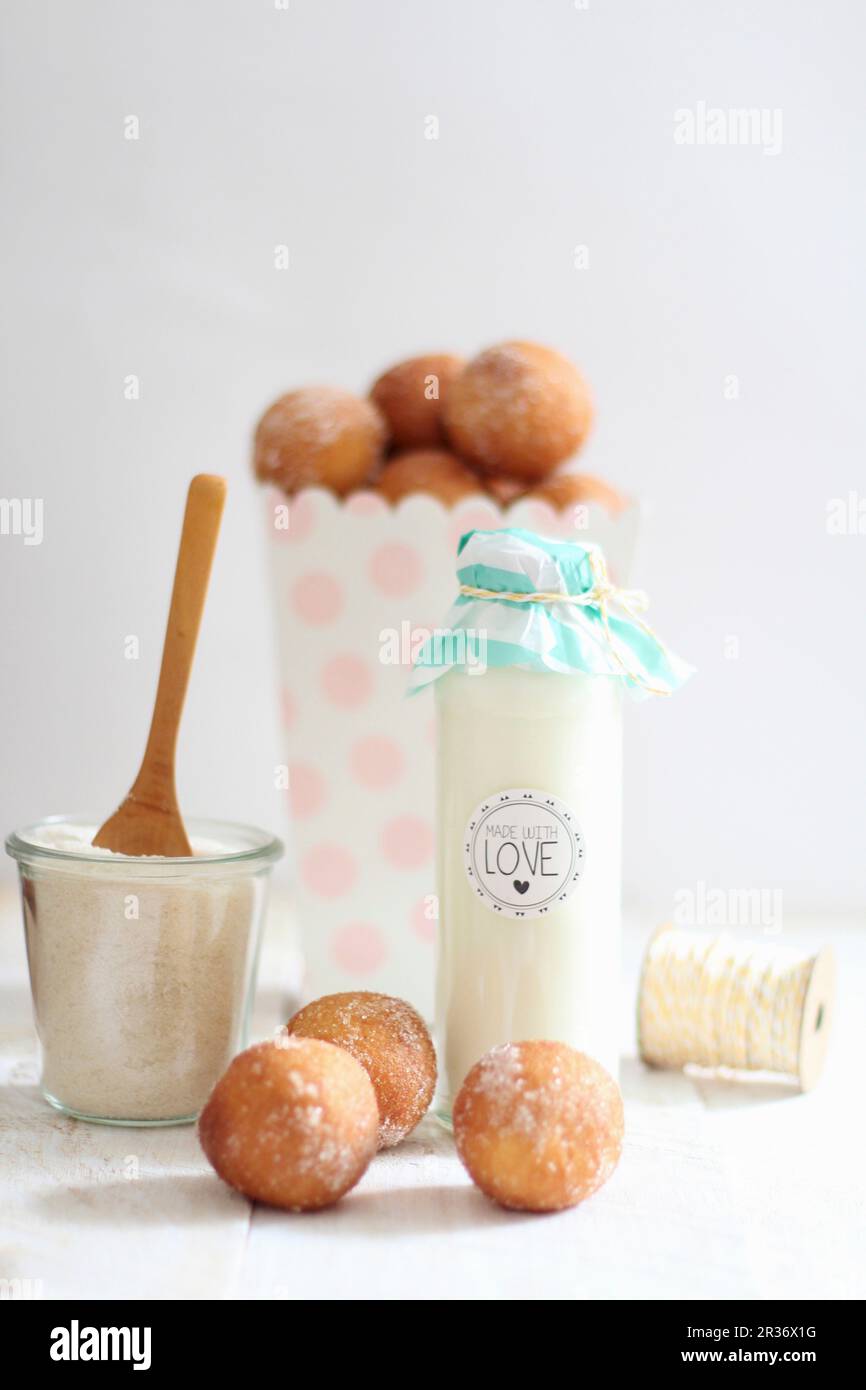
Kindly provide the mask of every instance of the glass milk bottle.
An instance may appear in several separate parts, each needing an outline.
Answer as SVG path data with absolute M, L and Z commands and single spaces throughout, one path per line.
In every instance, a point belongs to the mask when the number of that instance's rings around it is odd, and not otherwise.
M 622 786 L 622 702 L 624 686 L 668 693 L 688 672 L 631 612 L 642 596 L 622 594 L 608 583 L 602 555 L 595 546 L 548 540 L 520 530 L 470 532 L 462 541 L 458 561 L 459 597 L 442 627 L 421 652 L 413 679 L 416 688 L 436 681 L 438 894 L 437 1037 L 442 1072 L 439 1111 L 445 1118 L 468 1070 L 491 1046 L 510 1041 L 555 1038 L 590 1054 L 616 1076 L 618 1064 Z

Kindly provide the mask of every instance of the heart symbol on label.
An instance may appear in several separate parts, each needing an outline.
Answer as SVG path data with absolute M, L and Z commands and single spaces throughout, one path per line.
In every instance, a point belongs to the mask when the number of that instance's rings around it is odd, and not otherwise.
M 529 882 L 525 881 L 513 880 L 513 888 L 521 895 L 527 893 L 529 886 Z

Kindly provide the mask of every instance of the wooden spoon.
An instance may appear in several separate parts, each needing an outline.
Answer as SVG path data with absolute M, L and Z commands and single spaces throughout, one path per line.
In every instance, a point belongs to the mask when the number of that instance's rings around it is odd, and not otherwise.
M 226 480 L 215 475 L 198 475 L 192 479 L 188 493 L 154 710 L 144 756 L 133 786 L 118 810 L 99 828 L 92 845 L 127 855 L 190 856 L 192 852 L 177 803 L 174 766 L 177 735 L 197 639 L 226 493 Z

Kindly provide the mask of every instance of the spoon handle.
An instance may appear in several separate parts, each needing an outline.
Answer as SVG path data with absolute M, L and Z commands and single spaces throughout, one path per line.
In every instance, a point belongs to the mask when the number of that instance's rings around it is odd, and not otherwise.
M 189 486 L 155 703 L 145 752 L 133 790 L 136 799 L 155 805 L 176 804 L 174 770 L 176 741 L 196 645 L 228 485 L 223 477 L 201 474 L 194 477 Z

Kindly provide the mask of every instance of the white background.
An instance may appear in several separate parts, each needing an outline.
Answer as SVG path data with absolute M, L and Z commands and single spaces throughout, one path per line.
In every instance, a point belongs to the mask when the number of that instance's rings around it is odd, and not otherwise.
M 599 422 L 583 463 L 641 496 L 648 512 L 635 578 L 652 593 L 654 623 L 700 673 L 680 696 L 629 710 L 625 857 L 628 895 L 650 914 L 670 913 L 676 890 L 696 885 L 783 890 L 785 910 L 859 907 L 863 892 L 864 702 L 863 584 L 866 535 L 828 536 L 827 503 L 863 486 L 864 13 L 856 1 L 589 0 L 588 10 L 565 0 L 287 0 L 193 0 L 7 3 L 3 5 L 4 362 L 6 382 L 0 496 L 44 498 L 44 544 L 0 536 L 3 759 L 0 808 L 2 829 L 63 808 L 109 812 L 132 780 L 147 728 L 185 488 L 193 471 L 225 472 L 232 489 L 182 735 L 179 786 L 184 809 L 283 826 L 272 766 L 283 758 L 274 684 L 261 500 L 247 469 L 250 427 L 270 398 L 296 384 L 326 380 L 360 389 L 388 362 L 424 348 L 470 351 L 507 336 L 538 338 L 574 355 L 596 388 Z M 676 145 L 674 111 L 698 105 L 781 109 L 782 151 Z M 141 660 L 123 659 L 125 635 L 140 636 Z M 140 376 L 141 400 L 124 400 L 124 377 Z M 290 270 L 274 270 L 274 246 L 290 246 Z M 140 140 L 124 139 L 126 116 L 139 117 Z M 589 268 L 574 269 L 575 246 L 588 247 Z M 439 140 L 424 138 L 428 115 L 439 118 Z

